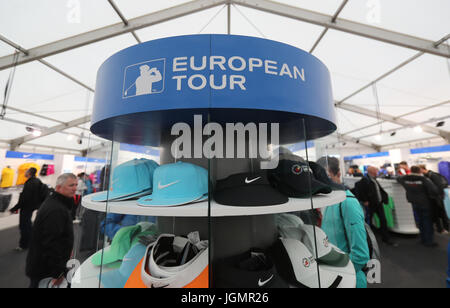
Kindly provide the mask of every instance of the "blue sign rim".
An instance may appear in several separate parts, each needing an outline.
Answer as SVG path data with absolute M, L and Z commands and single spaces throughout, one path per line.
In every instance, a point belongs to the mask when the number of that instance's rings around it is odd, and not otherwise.
M 331 134 L 337 129 L 335 117 L 334 102 L 331 92 L 331 83 L 329 71 L 321 60 L 303 50 L 277 41 L 246 36 L 213 34 L 200 34 L 162 38 L 129 47 L 113 55 L 102 64 L 98 73 L 94 107 L 91 130 L 94 134 L 106 139 L 130 144 L 160 146 L 159 137 L 147 132 L 151 130 L 161 130 L 173 123 L 172 119 L 175 113 L 182 113 L 185 117 L 178 120 L 190 122 L 188 116 L 195 114 L 209 115 L 221 110 L 227 110 L 222 117 L 214 116 L 212 121 L 220 124 L 235 123 L 233 115 L 238 115 L 243 111 L 258 111 L 261 116 L 256 118 L 251 115 L 237 122 L 263 122 L 280 123 L 280 127 L 289 127 L 293 115 L 305 123 L 306 132 L 289 132 L 285 142 L 296 142 L 315 139 Z M 209 47 L 203 54 L 218 54 L 227 56 L 239 53 L 243 41 L 248 41 L 261 47 L 257 50 L 244 50 L 240 57 L 250 62 L 249 54 L 256 53 L 255 57 L 266 52 L 276 58 L 282 67 L 279 75 L 288 81 L 269 79 L 274 84 L 273 89 L 263 85 L 236 96 L 235 89 L 226 89 L 222 91 L 214 91 L 209 83 L 200 95 L 191 88 L 177 93 L 165 83 L 156 90 L 146 93 L 147 97 L 137 94 L 138 89 L 135 84 L 135 94 L 127 94 L 128 89 L 133 88 L 132 80 L 127 81 L 128 67 L 139 67 L 132 62 L 144 63 L 157 61 L 149 55 L 147 61 L 143 61 L 142 55 L 150 51 L 155 52 L 154 58 L 165 61 L 162 82 L 167 82 L 171 75 L 173 79 L 181 76 L 173 76 L 168 73 L 166 61 L 174 64 L 172 73 L 174 75 L 176 54 L 161 58 L 158 49 L 165 52 L 168 46 L 177 46 L 183 51 L 178 54 L 196 57 L 198 51 L 192 42 Z M 300 82 L 302 91 L 296 90 L 298 85 L 285 76 L 293 77 L 288 68 L 284 75 L 282 73 L 290 58 L 307 67 L 308 82 L 304 80 L 305 86 Z M 268 84 L 269 77 L 260 72 L 253 77 L 247 71 L 248 83 L 259 83 L 261 79 Z M 144 119 L 150 122 L 158 122 L 158 126 L 135 125 Z M 217 69 L 213 71 L 205 69 L 205 73 L 215 76 Z M 277 59 L 277 52 L 283 55 Z M 266 56 L 264 62 L 270 62 Z M 269 117 L 263 113 L 272 113 Z M 265 72 L 268 76 L 267 63 Z M 123 77 L 121 81 L 119 75 Z

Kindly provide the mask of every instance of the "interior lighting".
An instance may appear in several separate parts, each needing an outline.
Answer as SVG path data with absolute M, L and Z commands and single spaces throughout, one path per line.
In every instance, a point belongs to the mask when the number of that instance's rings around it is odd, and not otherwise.
M 68 142 L 69 141 L 73 140 L 74 136 L 72 135 L 68 135 L 67 138 Z
M 421 126 L 417 126 L 415 127 L 414 128 L 414 132 L 419 133 L 423 132 L 423 130 Z
M 376 135 L 375 138 L 378 142 L 379 141 L 383 138 L 382 137 L 379 133 L 379 135 Z
M 42 132 L 39 130 L 35 130 L 37 129 L 33 130 L 32 134 L 34 135 L 32 136 L 38 137 L 42 135 Z

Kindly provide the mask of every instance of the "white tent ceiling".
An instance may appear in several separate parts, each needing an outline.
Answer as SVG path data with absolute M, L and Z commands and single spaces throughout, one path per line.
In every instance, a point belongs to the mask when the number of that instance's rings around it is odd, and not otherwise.
M 373 144 L 378 149 L 425 140 L 445 140 L 439 136 L 450 137 L 450 49 L 448 42 L 450 31 L 450 0 L 277 0 L 280 5 L 266 0 L 95 0 L 16 0 L 12 1 L 0 0 L 0 90 L 2 94 L 11 71 L 15 49 L 20 49 L 20 62 L 15 71 L 5 119 L 0 121 L 0 142 L 7 146 L 21 144 L 20 138 L 28 135 L 24 127 L 34 124 L 53 134 L 33 139 L 26 139 L 26 145 L 69 149 L 79 151 L 98 146 L 103 141 L 93 135 L 89 140 L 89 122 L 73 120 L 88 119 L 92 109 L 97 70 L 103 61 L 113 54 L 136 43 L 169 36 L 204 33 L 227 33 L 260 37 L 280 41 L 311 52 L 327 65 L 332 75 L 334 97 L 337 105 L 338 133 L 347 138 Z M 163 19 L 161 11 L 172 13 L 172 7 L 177 6 L 190 14 L 180 17 Z M 145 15 L 148 26 L 142 28 L 134 25 L 132 21 Z M 78 35 L 82 43 L 77 45 L 64 39 Z M 114 34 L 102 37 L 97 30 L 103 27 Z M 421 132 L 412 129 L 417 124 L 428 127 Z M 445 126 L 434 128 L 438 120 L 447 120 Z M 76 141 L 81 134 L 86 138 L 82 145 Z M 128 21 L 134 29 L 122 31 Z M 64 123 L 69 123 L 73 128 L 65 129 Z M 121 28 L 112 28 L 113 24 L 122 24 Z M 377 114 L 377 95 L 379 111 L 385 118 Z M 379 34 L 379 29 L 388 30 Z M 149 22 L 153 17 L 157 23 Z

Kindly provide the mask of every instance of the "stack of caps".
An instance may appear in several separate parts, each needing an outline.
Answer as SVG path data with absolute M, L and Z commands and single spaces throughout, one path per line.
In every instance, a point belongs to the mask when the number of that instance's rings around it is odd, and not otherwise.
M 109 191 L 100 192 L 92 196 L 92 201 L 98 202 L 111 201 L 121 201 L 135 198 L 147 195 L 152 192 L 153 180 L 153 175 L 158 166 L 158 164 L 154 161 L 142 158 L 143 159 L 135 159 L 119 165 L 114 169 Z
M 307 162 L 300 157 L 293 154 L 288 153 L 279 155 L 279 161 L 278 166 L 274 169 L 268 170 L 271 183 L 281 192 L 289 197 L 300 198 L 307 198 L 320 193 L 327 194 L 333 192 L 330 186 L 316 179 L 315 176 Z
M 153 245 L 148 247 L 145 256 L 142 267 L 141 277 L 144 284 L 150 288 L 209 288 L 208 262 L 208 241 L 200 241 L 198 232 L 192 232 L 187 238 L 168 234 L 162 234 Z
M 139 242 L 143 239 L 148 240 L 148 239 L 157 235 L 156 225 L 150 223 L 144 222 L 136 225 L 121 228 L 116 234 L 112 241 L 111 246 L 94 254 L 91 260 L 92 263 L 97 266 L 108 266 L 115 267 L 120 266 L 119 269 L 107 272 L 102 274 L 101 279 L 102 285 L 106 288 L 123 288 L 131 274 L 136 267 L 143 258 L 146 250 L 146 246 Z
M 238 206 L 267 206 L 284 204 L 289 201 L 288 197 L 299 198 L 308 198 L 314 195 L 321 194 L 328 194 L 332 192 L 332 182 L 328 177 L 325 170 L 320 166 L 314 163 L 310 165 L 300 157 L 290 153 L 284 153 L 279 156 L 278 166 L 274 169 L 250 173 L 242 173 L 232 175 L 225 179 L 218 180 L 214 192 L 214 198 L 216 202 L 223 205 Z M 318 176 L 320 180 L 316 177 L 316 171 Z
M 208 197 L 208 171 L 204 168 L 189 163 L 181 162 L 159 166 L 155 171 L 153 177 L 153 193 L 138 200 L 138 205 L 143 206 L 151 207 L 160 206 L 165 207 L 183 205 L 195 202 L 205 201 Z
M 281 237 L 277 241 L 270 249 L 270 253 L 275 262 L 279 274 L 289 285 L 304 288 L 338 288 L 342 283 L 344 276 L 352 273 L 354 277 L 354 269 L 352 264 L 348 255 L 344 253 L 330 243 L 325 233 L 320 228 L 313 226 L 304 224 L 293 227 L 280 228 Z M 333 270 L 336 268 L 340 268 L 340 270 Z

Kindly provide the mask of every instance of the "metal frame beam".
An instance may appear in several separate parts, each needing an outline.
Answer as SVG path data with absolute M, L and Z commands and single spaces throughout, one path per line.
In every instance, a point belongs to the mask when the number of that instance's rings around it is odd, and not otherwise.
M 82 152 L 86 154 L 86 155 L 95 151 L 104 149 L 106 145 L 110 145 L 111 141 L 107 140 L 98 145 L 91 147 L 87 148 Z
M 425 107 L 420 109 L 403 114 L 398 116 L 394 116 L 394 118 L 399 119 L 414 114 L 431 109 L 444 105 L 449 104 L 450 100 L 448 100 L 443 102 Z M 353 133 L 359 131 L 376 126 L 384 123 L 386 121 L 379 121 L 379 122 L 369 125 L 350 131 L 344 133 L 341 135 L 348 135 Z M 436 122 L 442 119 L 439 118 L 438 120 L 433 119 L 427 120 L 426 122 L 422 122 L 425 123 Z M 402 128 L 397 128 L 400 129 Z
M 353 34 L 412 49 L 427 53 L 450 58 L 450 52 L 447 45 L 442 44 L 449 36 L 437 42 L 419 38 L 342 19 L 332 16 L 266 0 L 196 0 L 184 4 L 129 20 L 126 26 L 123 22 L 54 42 L 28 50 L 28 54 L 22 54 L 18 60 L 18 65 L 26 63 L 103 40 L 134 31 L 156 24 L 164 22 L 224 4 L 235 4 L 282 16 L 314 24 L 328 28 Z M 14 55 L 0 57 L 0 71 L 13 66 Z
M 56 133 L 69 128 L 78 126 L 90 121 L 91 119 L 91 115 L 76 119 L 67 123 L 65 123 L 43 130 L 41 135 L 37 137 L 30 134 L 25 136 L 14 139 L 10 141 L 11 149 L 14 149 L 19 146 L 25 143 L 27 143 L 33 140 Z
M 401 126 L 414 127 L 421 124 L 416 122 L 392 116 L 387 114 L 381 113 L 377 116 L 373 110 L 367 109 L 354 105 L 343 103 L 340 104 L 335 107 L 349 111 L 367 116 L 374 118 L 378 118 L 384 121 L 390 122 Z M 432 134 L 437 135 L 441 137 L 450 142 L 450 133 L 430 126 L 423 125 L 422 127 L 423 131 Z
M 82 151 L 79 150 L 62 147 L 50 146 L 34 144 L 26 143 L 28 144 L 23 145 L 25 151 L 27 147 L 28 148 L 38 148 L 56 150 L 70 152 L 80 154 L 81 156 L 82 152 Z M 51 152 L 49 151 L 47 150 L 47 152 Z
M 372 81 L 356 91 L 346 97 L 338 102 L 337 101 L 337 106 L 351 98 L 375 84 L 393 73 L 403 67 L 415 60 L 424 54 L 423 52 L 419 52 L 419 53 L 415 55 L 398 65 L 394 68 Z
M 450 52 L 446 46 L 436 46 L 435 42 L 428 40 L 367 25 L 338 18 L 334 20 L 333 16 L 310 11 L 296 7 L 267 0 L 231 0 L 232 3 L 258 10 L 317 25 L 332 29 L 349 33 L 395 45 L 412 49 L 423 52 L 445 57 L 450 59 Z
M 359 139 L 361 138 L 356 138 L 348 136 L 345 136 L 341 134 L 338 134 L 337 136 L 341 143 L 343 141 L 362 145 L 367 147 L 372 148 L 377 151 L 381 151 L 380 150 L 382 146 L 377 144 L 372 143 L 362 140 Z
M 122 13 L 118 7 L 114 2 L 113 0 L 107 0 L 114 10 L 118 15 L 126 27 L 127 25 L 128 27 L 129 22 Z M 138 43 L 142 43 L 142 42 L 135 32 L 136 31 L 131 31 L 131 33 L 137 41 Z
M 413 144 L 416 143 L 421 143 L 426 141 L 429 142 L 434 143 L 432 142 L 437 142 L 439 141 L 438 137 L 434 138 L 423 138 L 414 140 L 406 141 L 390 144 L 385 145 L 381 146 L 381 149 L 389 149 L 397 147 L 401 145 L 406 145 L 410 147 L 412 143 Z
M 132 19 L 128 21 L 128 25 L 124 25 L 123 22 L 67 38 L 41 46 L 33 48 L 28 50 L 28 55 L 23 54 L 19 56 L 17 65 L 23 64 L 70 50 L 127 33 L 181 17 L 211 8 L 228 3 L 232 0 L 196 0 L 184 4 Z M 6 69 L 14 65 L 14 56 L 5 56 L 0 58 L 0 70 Z
M 312 47 L 309 52 L 312 54 L 315 49 L 328 31 L 329 29 L 327 26 L 322 32 L 321 34 Z M 336 20 L 338 16 L 344 8 L 348 2 L 350 0 L 344 0 L 341 4 L 340 6 L 333 16 L 331 20 L 331 21 L 333 24 Z

